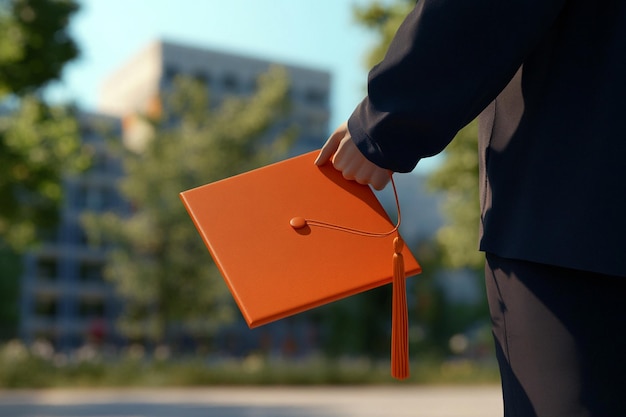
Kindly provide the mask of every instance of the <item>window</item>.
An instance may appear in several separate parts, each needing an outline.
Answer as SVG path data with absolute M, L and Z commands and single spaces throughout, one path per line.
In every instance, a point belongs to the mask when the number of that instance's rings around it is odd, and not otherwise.
M 52 258 L 41 258 L 37 260 L 36 272 L 37 278 L 47 280 L 56 280 L 58 275 L 58 263 L 56 259 Z
M 232 73 L 228 73 L 223 76 L 222 81 L 223 86 L 225 90 L 233 92 L 238 90 L 239 86 L 239 81 L 236 76 Z
M 78 313 L 81 318 L 90 318 L 103 317 L 105 313 L 105 305 L 103 300 L 98 298 L 83 298 L 78 301 Z
M 35 315 L 48 318 L 52 318 L 56 316 L 58 311 L 58 301 L 55 297 L 49 296 L 38 296 L 35 301 Z
M 195 80 L 201 83 L 206 86 L 208 86 L 211 82 L 211 75 L 207 72 L 199 70 L 197 71 L 196 71 L 193 77 Z
M 81 282 L 90 283 L 103 283 L 103 265 L 99 262 L 83 262 L 80 264 L 79 277 Z
M 310 104 L 315 105 L 323 105 L 326 103 L 327 97 L 326 91 L 314 87 L 306 90 L 304 96 L 305 101 Z
M 179 73 L 179 70 L 173 65 L 169 64 L 167 65 L 166 65 L 163 71 L 163 82 L 167 84 L 171 84 Z
M 75 190 L 74 195 L 73 208 L 79 210 L 102 211 L 108 208 L 113 208 L 120 204 L 117 192 L 111 185 L 105 184 L 87 184 L 83 183 L 78 185 Z
M 109 157 L 105 153 L 101 152 L 96 152 L 92 157 L 92 162 L 90 168 L 90 172 L 97 173 L 107 173 L 108 163 Z
M 95 132 L 92 126 L 91 126 L 85 122 L 83 122 L 82 124 L 81 122 L 79 129 L 81 138 L 88 141 L 90 138 L 91 140 L 94 135 L 95 137 Z

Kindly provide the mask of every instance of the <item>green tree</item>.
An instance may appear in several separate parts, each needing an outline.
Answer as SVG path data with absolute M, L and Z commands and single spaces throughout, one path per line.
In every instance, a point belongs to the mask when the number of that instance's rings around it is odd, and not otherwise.
M 368 69 L 381 61 L 386 53 L 390 43 L 402 22 L 413 6 L 415 2 L 414 0 L 397 0 L 391 3 L 387 2 L 375 1 L 366 6 L 355 6 L 354 11 L 354 16 L 357 23 L 366 28 L 373 31 L 377 34 L 378 38 L 377 42 L 366 55 L 365 64 Z
M 477 124 L 475 120 L 459 132 L 456 137 L 445 150 L 445 158 L 440 166 L 430 175 L 428 183 L 434 190 L 445 191 L 445 198 L 442 208 L 447 220 L 446 224 L 437 232 L 436 240 L 443 249 L 443 262 L 447 267 L 456 268 L 468 268 L 478 271 L 482 270 L 484 263 L 484 257 L 478 250 L 480 210 L 479 204 Z
M 2 282 L 0 294 L 0 327 L 6 330 L 0 337 L 8 337 L 14 334 L 17 321 L 17 301 L 20 275 L 19 260 L 22 251 L 37 239 L 39 231 L 52 229 L 57 223 L 58 210 L 62 197 L 61 177 L 67 169 L 80 169 L 88 163 L 87 154 L 79 148 L 78 127 L 71 106 L 50 106 L 42 98 L 42 90 L 49 82 L 60 79 L 64 65 L 78 56 L 78 49 L 68 32 L 69 20 L 78 9 L 77 4 L 70 0 L 0 0 L 0 103 L 0 278 Z
M 266 164 L 285 154 L 295 132 L 285 124 L 283 117 L 288 109 L 288 80 L 284 69 L 274 68 L 258 78 L 256 94 L 246 98 L 229 98 L 217 106 L 211 106 L 206 87 L 191 78 L 177 77 L 172 93 L 163 98 L 164 113 L 159 120 L 152 120 L 153 133 L 142 152 L 134 153 L 127 150 L 123 157 L 126 175 L 120 184 L 120 192 L 132 204 L 133 212 L 129 217 L 111 213 L 87 215 L 83 221 L 93 242 L 108 242 L 112 247 L 104 275 L 113 282 L 125 303 L 125 311 L 120 320 L 120 330 L 130 337 L 157 341 L 174 338 L 176 332 L 183 329 L 199 337 L 208 337 L 233 316 L 233 303 L 219 274 L 177 195 L 182 191 Z
M 0 98 L 8 94 L 20 95 L 38 90 L 52 80 L 58 80 L 66 63 L 77 57 L 79 50 L 67 30 L 71 16 L 79 9 L 74 0 L 0 0 L 0 66 Z
M 47 232 L 57 224 L 59 205 L 62 198 L 62 177 L 64 173 L 84 168 L 89 164 L 88 151 L 80 148 L 78 123 L 71 108 L 60 106 L 51 106 L 34 96 L 30 95 L 19 99 L 19 108 L 0 116 L 0 193 L 2 200 L 0 207 L 0 235 L 3 241 L 14 249 L 20 251 L 35 240 L 38 232 Z
M 78 50 L 68 31 L 69 18 L 78 10 L 75 2 L 68 0 L 1 0 L 0 5 L 0 69 L 0 194 L 3 200 L 0 209 L 0 245 L 6 244 L 19 251 L 35 239 L 37 228 L 51 227 L 55 224 L 61 196 L 61 177 L 67 169 L 85 167 L 87 159 L 77 157 L 79 150 L 78 128 L 72 109 L 66 106 L 50 106 L 41 97 L 41 91 L 49 82 L 59 79 L 64 65 L 77 57 Z

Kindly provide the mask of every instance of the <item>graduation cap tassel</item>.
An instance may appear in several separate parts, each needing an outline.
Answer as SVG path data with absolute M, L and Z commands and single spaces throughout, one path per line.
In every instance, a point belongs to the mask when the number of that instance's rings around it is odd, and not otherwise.
M 402 251 L 404 244 L 399 236 L 394 239 L 393 272 L 392 320 L 391 357 L 391 372 L 393 377 L 400 380 L 408 378 L 410 374 L 408 340 L 408 311 L 406 295 L 406 287 L 404 261 Z
M 391 373 L 394 378 L 402 380 L 408 378 L 410 372 L 408 330 L 408 309 L 406 295 L 406 277 L 404 259 L 402 252 L 404 248 L 404 243 L 398 233 L 393 242 L 394 247 L 393 264 L 393 277 L 392 314 L 391 361 Z M 395 199 L 398 216 L 396 225 L 392 230 L 384 232 L 375 232 L 353 228 L 319 220 L 297 216 L 292 218 L 289 223 L 296 230 L 306 227 L 321 227 L 366 237 L 386 237 L 398 232 L 401 222 L 400 204 L 392 172 L 389 173 Z

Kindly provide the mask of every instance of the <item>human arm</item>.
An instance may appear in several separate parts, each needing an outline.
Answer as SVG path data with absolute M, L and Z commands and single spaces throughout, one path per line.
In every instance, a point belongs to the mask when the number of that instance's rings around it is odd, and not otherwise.
M 358 106 L 348 121 L 348 129 L 355 144 L 364 156 L 379 167 L 400 172 L 411 171 L 420 159 L 439 153 L 452 139 L 458 131 L 477 116 L 502 90 L 552 26 L 565 4 L 565 0 L 477 0 L 470 2 L 454 0 L 420 0 L 399 29 L 383 61 L 370 72 L 367 96 Z

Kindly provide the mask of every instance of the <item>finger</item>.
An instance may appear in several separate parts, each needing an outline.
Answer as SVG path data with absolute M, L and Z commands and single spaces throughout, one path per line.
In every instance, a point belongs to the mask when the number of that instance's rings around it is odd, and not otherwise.
M 338 147 L 341 140 L 338 135 L 333 134 L 326 142 L 322 148 L 315 161 L 316 165 L 320 166 L 328 162 L 334 154 Z
M 333 132 L 324 145 L 315 161 L 316 165 L 320 166 L 328 162 L 332 157 L 335 153 L 339 147 L 342 140 L 347 134 L 347 129 L 344 128 L 344 125 L 342 125 Z
M 369 161 L 364 161 L 358 168 L 354 176 L 354 178 L 358 183 L 371 185 L 375 190 L 382 190 L 390 180 L 390 174 L 388 170 L 381 168 Z
M 335 168 L 340 171 L 351 170 L 355 173 L 359 169 L 361 160 L 364 158 L 352 140 L 351 136 L 348 134 L 343 137 L 340 142 L 332 158 L 332 162 Z
M 374 170 L 368 163 L 362 162 L 354 176 L 355 181 L 361 184 L 366 185 L 371 184 Z
M 390 176 L 390 172 L 386 170 L 379 169 L 373 177 L 371 183 L 372 187 L 377 190 L 381 190 L 385 188 L 388 183 L 389 183 L 391 178 Z

